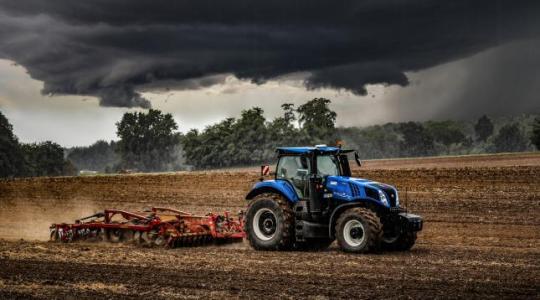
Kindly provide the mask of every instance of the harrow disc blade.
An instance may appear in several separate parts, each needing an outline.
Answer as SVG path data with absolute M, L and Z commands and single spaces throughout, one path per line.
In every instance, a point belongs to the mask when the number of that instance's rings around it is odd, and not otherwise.
M 119 229 L 109 229 L 105 232 L 107 232 L 107 236 L 109 241 L 113 243 L 119 243 L 121 240 L 122 242 L 123 235 L 123 231 Z
M 154 239 L 154 244 L 159 247 L 163 247 L 167 245 L 168 244 L 167 242 L 167 238 L 166 238 L 162 236 L 157 236 L 155 240 Z
M 128 243 L 133 242 L 134 238 L 134 231 L 130 230 L 124 230 L 122 236 L 122 241 L 126 242 Z
M 139 245 L 143 244 L 144 242 L 142 238 L 142 233 L 139 231 L 135 231 L 133 234 L 133 238 L 132 240 L 134 244 Z

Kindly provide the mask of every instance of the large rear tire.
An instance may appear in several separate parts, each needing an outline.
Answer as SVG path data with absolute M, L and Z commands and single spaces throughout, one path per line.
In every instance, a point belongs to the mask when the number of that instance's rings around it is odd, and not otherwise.
M 287 250 L 291 249 L 294 241 L 294 217 L 292 208 L 286 199 L 279 194 L 269 193 L 265 193 L 257 196 L 250 202 L 246 214 L 246 218 L 245 229 L 247 234 L 247 238 L 251 246 L 257 250 Z
M 343 212 L 338 219 L 336 225 L 336 236 L 339 247 L 345 252 L 356 253 L 363 253 L 374 252 L 379 250 L 383 232 L 380 220 L 376 213 L 366 208 L 360 207 L 354 207 Z

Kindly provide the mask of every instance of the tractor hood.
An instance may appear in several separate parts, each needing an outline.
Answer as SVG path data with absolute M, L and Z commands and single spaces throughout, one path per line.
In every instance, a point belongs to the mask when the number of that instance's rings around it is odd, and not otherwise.
M 375 202 L 376 204 L 388 207 L 395 207 L 399 206 L 399 200 L 397 190 L 393 186 L 386 184 L 361 178 L 338 176 L 327 176 L 325 182 L 325 186 L 328 191 L 332 193 L 332 197 L 335 199 L 347 201 L 353 201 L 361 199 Z

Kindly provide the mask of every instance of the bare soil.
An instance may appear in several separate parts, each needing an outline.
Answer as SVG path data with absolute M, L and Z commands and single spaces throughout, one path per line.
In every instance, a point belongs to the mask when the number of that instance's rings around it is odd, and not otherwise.
M 48 242 L 48 225 L 53 222 L 69 221 L 105 208 L 138 209 L 147 206 L 169 206 L 199 213 L 228 210 L 234 212 L 245 208 L 244 196 L 259 177 L 255 169 L 164 174 L 23 179 L 0 181 L 0 298 L 139 298 L 144 297 L 167 298 L 252 298 L 264 296 L 272 298 L 471 298 L 539 299 L 540 286 L 540 154 L 453 157 L 432 159 L 373 161 L 354 171 L 355 175 L 396 185 L 401 193 L 401 201 L 413 212 L 425 216 L 425 228 L 411 252 L 353 255 L 340 252 L 335 245 L 322 252 L 256 252 L 244 243 L 193 248 L 161 249 L 102 243 L 83 243 L 63 244 Z

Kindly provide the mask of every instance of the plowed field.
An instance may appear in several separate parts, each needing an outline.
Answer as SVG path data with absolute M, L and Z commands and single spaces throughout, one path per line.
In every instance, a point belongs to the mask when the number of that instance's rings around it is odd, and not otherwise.
M 171 249 L 146 249 L 128 245 L 80 243 L 60 244 L 47 242 L 49 223 L 67 221 L 108 207 L 134 209 L 150 206 L 169 206 L 200 213 L 226 210 L 235 211 L 245 208 L 244 196 L 259 176 L 255 169 L 167 174 L 21 179 L 0 181 L 0 298 L 137 298 L 145 297 L 162 298 L 252 298 L 264 296 L 272 298 L 481 298 L 539 298 L 540 282 L 540 154 L 524 154 L 408 160 L 367 161 L 364 168 L 354 169 L 355 176 L 373 179 L 397 186 L 401 193 L 401 200 L 409 209 L 425 217 L 425 228 L 411 252 L 353 255 L 341 253 L 335 245 L 323 252 L 256 252 L 245 244 Z

